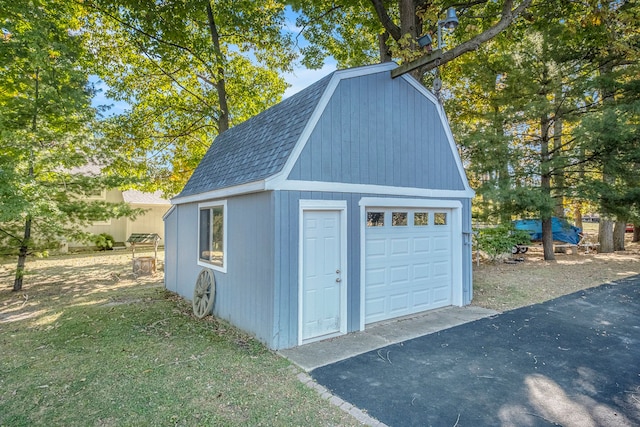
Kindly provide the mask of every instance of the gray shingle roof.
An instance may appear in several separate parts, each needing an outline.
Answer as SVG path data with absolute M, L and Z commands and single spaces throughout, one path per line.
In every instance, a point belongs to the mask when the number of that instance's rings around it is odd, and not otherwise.
M 308 121 L 332 77 L 332 73 L 291 97 L 221 134 L 216 138 L 187 183 L 178 198 L 265 179 L 281 171 Z

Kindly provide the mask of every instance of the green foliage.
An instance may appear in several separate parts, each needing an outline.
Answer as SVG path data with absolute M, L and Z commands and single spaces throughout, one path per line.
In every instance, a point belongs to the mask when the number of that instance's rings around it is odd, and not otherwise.
M 109 170 L 146 180 L 144 190 L 162 190 L 170 196 L 179 192 L 215 138 L 225 126 L 223 118 L 228 117 L 230 126 L 238 124 L 280 101 L 287 85 L 280 73 L 291 70 L 293 60 L 292 41 L 284 28 L 284 5 L 276 1 L 185 1 L 142 2 L 131 0 L 100 0 L 86 4 L 85 34 L 91 47 L 97 54 L 96 72 L 109 86 L 108 97 L 126 102 L 129 108 L 122 114 L 105 118 L 100 124 L 115 156 Z M 218 55 L 207 13 L 207 5 L 211 5 L 220 51 Z M 221 99 L 227 104 L 227 111 L 222 104 Z
M 530 242 L 530 235 L 526 231 L 520 230 L 516 230 L 512 227 L 504 225 L 499 226 L 483 228 L 478 229 L 475 234 L 476 238 L 476 244 L 478 249 L 486 253 L 493 262 L 499 255 L 506 254 L 511 254 L 513 246 Z
M 309 68 L 321 68 L 326 58 L 331 55 L 337 62 L 340 68 L 352 67 L 379 62 L 378 37 L 384 30 L 377 17 L 374 8 L 369 0 L 347 0 L 337 3 L 329 0 L 313 1 L 296 0 L 287 2 L 300 14 L 296 24 L 302 29 L 301 35 L 311 43 L 301 49 L 303 55 L 302 64 Z
M 574 202 L 588 202 L 597 206 L 597 210 L 621 218 L 636 215 L 638 203 L 633 189 L 637 188 L 640 176 L 638 135 L 640 82 L 638 31 L 640 7 L 636 2 L 566 2 L 556 0 L 532 5 L 526 22 L 521 22 L 473 52 L 441 68 L 445 88 L 450 90 L 450 97 L 445 98 L 447 111 L 473 187 L 477 189 L 474 216 L 487 220 L 507 222 L 512 216 L 531 215 L 544 218 L 555 212 L 560 216 Z M 612 179 L 603 181 L 605 171 Z M 467 22 L 461 21 L 461 29 Z
M 103 251 L 112 249 L 114 245 L 115 241 L 113 237 L 109 234 L 105 233 L 101 233 L 101 234 L 93 236 L 93 241 L 98 248 Z
M 103 141 L 95 136 L 95 110 L 90 106 L 94 92 L 88 81 L 91 57 L 84 44 L 84 37 L 80 29 L 80 10 L 77 3 L 63 1 L 8 2 L 0 10 L 1 31 L 0 47 L 0 253 L 20 255 L 16 277 L 23 278 L 21 263 L 27 255 L 58 247 L 63 238 L 80 241 L 89 237 L 82 229 L 93 220 L 135 215 L 139 212 L 122 203 L 118 204 L 86 200 L 86 196 L 106 188 L 111 188 L 131 182 L 127 179 L 102 175 L 99 169 L 90 169 L 89 165 L 107 165 L 109 154 Z

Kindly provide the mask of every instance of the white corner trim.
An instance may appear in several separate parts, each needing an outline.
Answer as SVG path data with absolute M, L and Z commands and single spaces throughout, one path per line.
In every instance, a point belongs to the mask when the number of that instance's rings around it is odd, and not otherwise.
M 171 199 L 171 204 L 176 205 L 225 198 L 227 197 L 245 194 L 263 191 L 265 190 L 265 181 L 263 180 L 243 184 L 224 188 L 182 197 L 176 197 Z
M 165 221 L 167 221 L 166 220 L 176 208 L 176 205 L 172 205 L 162 217 L 162 220 Z

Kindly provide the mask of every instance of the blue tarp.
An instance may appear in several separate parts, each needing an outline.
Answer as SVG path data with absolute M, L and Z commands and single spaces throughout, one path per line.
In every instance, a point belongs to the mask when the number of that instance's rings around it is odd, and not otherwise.
M 570 224 L 565 220 L 553 216 L 552 221 L 553 240 L 564 242 L 571 244 L 579 244 L 581 229 Z M 537 241 L 542 240 L 542 221 L 535 219 L 528 219 L 524 220 L 517 220 L 513 222 L 516 230 L 523 230 L 528 232 L 531 236 L 532 241 Z

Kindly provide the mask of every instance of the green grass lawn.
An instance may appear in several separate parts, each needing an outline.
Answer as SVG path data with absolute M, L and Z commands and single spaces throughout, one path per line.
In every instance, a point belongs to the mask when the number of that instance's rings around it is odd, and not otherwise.
M 81 260 L 61 268 L 56 260 L 42 261 L 28 267 L 33 274 L 26 279 L 23 293 L 9 292 L 11 259 L 0 263 L 0 426 L 62 425 L 67 426 L 187 425 L 244 426 L 290 426 L 359 425 L 355 420 L 320 397 L 317 392 L 303 385 L 296 377 L 296 370 L 289 362 L 268 350 L 260 343 L 225 323 L 211 318 L 197 320 L 191 314 L 191 307 L 181 299 L 163 289 L 160 278 L 135 278 L 127 273 L 131 263 L 126 256 L 111 254 L 92 256 L 68 256 L 61 262 Z

